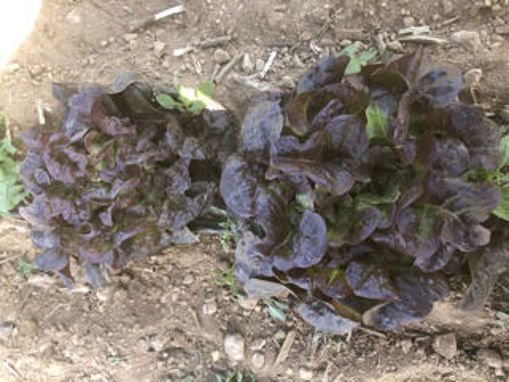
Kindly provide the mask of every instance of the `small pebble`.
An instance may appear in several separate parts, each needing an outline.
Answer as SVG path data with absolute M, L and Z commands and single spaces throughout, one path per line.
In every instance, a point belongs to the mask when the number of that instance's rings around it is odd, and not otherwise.
M 224 339 L 224 346 L 225 352 L 229 359 L 234 362 L 241 361 L 244 359 L 244 339 L 241 334 L 235 333 L 237 334 L 227 334 Z
M 313 379 L 313 375 L 312 371 L 306 368 L 300 368 L 298 373 L 300 381 L 310 381 Z
M 203 305 L 202 310 L 205 315 L 212 315 L 216 313 L 217 311 L 217 304 L 215 300 L 212 300 L 208 301 Z
M 219 64 L 223 64 L 228 62 L 231 60 L 231 56 L 229 52 L 223 49 L 219 48 L 215 50 L 214 55 L 214 61 Z
M 162 67 L 167 69 L 171 67 L 171 63 L 168 59 L 164 59 L 162 63 Z
M 255 64 L 255 70 L 258 72 L 262 71 L 265 65 L 265 61 L 259 58 L 257 58 Z
M 392 40 L 394 41 L 387 42 L 387 44 L 386 45 L 389 50 L 397 52 L 404 52 L 404 49 L 401 43 L 397 40 Z
M 109 41 L 107 40 L 101 40 L 100 44 L 101 48 L 102 46 L 103 48 L 108 46 L 109 45 Z
M 114 293 L 115 291 L 113 285 L 108 285 L 110 286 L 106 286 L 99 288 L 96 292 L 96 296 L 99 301 L 104 303 L 109 302 L 113 299 Z
M 341 47 L 345 47 L 352 44 L 352 41 L 347 39 L 344 39 L 340 41 L 339 44 Z
M 258 351 L 262 349 L 266 344 L 266 340 L 262 338 L 255 338 L 250 345 L 250 349 L 253 351 Z
M 287 76 L 283 76 L 283 77 L 280 82 L 280 84 L 282 87 L 291 89 L 295 87 L 295 82 L 291 77 Z
M 182 282 L 185 285 L 189 285 L 193 283 L 194 282 L 194 278 L 192 274 L 187 274 L 184 278 Z
M 435 337 L 432 346 L 434 351 L 438 354 L 447 359 L 453 359 L 457 352 L 457 345 L 456 338 L 454 333 L 447 333 L 449 334 L 441 335 Z
M 244 54 L 241 65 L 241 67 L 244 73 L 248 74 L 252 72 L 254 70 L 255 66 L 255 65 L 251 59 L 250 55 L 246 53 L 247 54 Z
M 286 338 L 286 334 L 284 330 L 280 329 L 275 333 L 274 338 L 277 341 L 282 340 Z
M 412 349 L 412 347 L 413 345 L 411 340 L 407 339 L 402 341 L 401 341 L 400 345 L 402 350 L 404 354 L 409 354 Z
M 28 68 L 31 76 L 34 78 L 38 77 L 39 76 L 44 72 L 44 68 L 40 65 L 34 65 Z
M 411 16 L 406 16 L 408 17 L 404 17 L 403 21 L 403 25 L 406 27 L 411 27 L 415 25 L 415 19 Z
M 161 57 L 166 45 L 165 43 L 159 40 L 155 40 L 157 41 L 154 41 L 153 46 L 154 52 L 157 57 Z
M 311 32 L 307 30 L 301 34 L 300 39 L 302 41 L 309 41 L 311 40 L 313 36 Z
M 130 42 L 137 39 L 138 38 L 138 34 L 136 33 L 128 33 L 123 35 L 123 38 L 126 42 Z
M 243 309 L 248 310 L 252 310 L 255 308 L 259 301 L 258 299 L 246 297 L 247 298 L 240 298 L 238 301 L 239 304 Z
M 253 368 L 258 370 L 263 368 L 263 367 L 265 363 L 265 356 L 260 352 L 254 352 L 251 357 L 251 361 Z

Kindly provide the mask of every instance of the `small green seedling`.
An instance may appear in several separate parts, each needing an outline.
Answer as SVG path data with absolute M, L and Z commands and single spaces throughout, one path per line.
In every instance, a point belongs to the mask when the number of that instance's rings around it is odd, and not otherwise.
M 266 310 L 270 317 L 278 321 L 284 322 L 287 320 L 287 316 L 286 312 L 287 312 L 289 308 L 287 304 L 281 302 L 273 298 L 264 298 L 263 301 L 266 306 Z
M 217 286 L 223 287 L 227 287 L 234 298 L 237 299 L 240 295 L 240 291 L 236 283 L 236 280 L 234 272 L 235 270 L 235 264 L 227 270 L 220 270 L 218 269 L 214 270 L 216 277 L 214 281 Z
M 220 374 L 216 374 L 216 382 L 246 382 L 250 381 L 251 382 L 255 382 L 255 380 L 254 376 L 250 376 L 248 377 L 244 375 L 241 371 L 229 371 L 224 375 Z
M 345 47 L 340 53 L 341 54 L 346 55 L 350 57 L 350 61 L 345 71 L 345 75 L 354 74 L 360 73 L 363 66 L 364 66 L 376 55 L 376 51 L 369 50 L 361 52 L 358 52 L 358 48 L 354 43 Z
M 235 221 L 229 216 L 226 221 L 220 223 L 220 226 L 223 230 L 219 237 L 220 242 L 222 249 L 225 253 L 229 253 L 233 252 L 234 248 L 236 248 L 237 243 L 240 237 L 239 234 L 239 230 L 237 225 Z
M 160 106 L 169 110 L 175 110 L 186 111 L 194 115 L 199 115 L 204 109 L 215 110 L 224 110 L 224 107 L 212 98 L 215 88 L 214 84 L 211 81 L 198 85 L 197 89 L 190 88 L 179 85 L 177 87 L 177 98 L 175 98 L 171 95 L 166 93 L 160 93 L 156 95 L 156 99 Z
M 0 115 L 0 132 L 5 136 L 0 141 L 0 215 L 5 215 L 17 206 L 21 202 L 24 200 L 27 194 L 21 182 L 19 174 L 20 162 L 14 159 L 14 155 L 18 154 L 18 150 L 13 146 L 10 136 L 6 132 L 6 126 L 4 118 Z
M 25 256 L 23 256 L 17 258 L 16 268 L 21 275 L 25 278 L 29 277 L 34 267 L 33 263 L 27 260 Z
M 375 105 L 369 105 L 366 109 L 366 117 L 367 121 L 366 126 L 366 131 L 369 139 L 380 138 L 387 140 L 389 139 L 389 134 L 388 119 L 386 115 L 382 109 Z

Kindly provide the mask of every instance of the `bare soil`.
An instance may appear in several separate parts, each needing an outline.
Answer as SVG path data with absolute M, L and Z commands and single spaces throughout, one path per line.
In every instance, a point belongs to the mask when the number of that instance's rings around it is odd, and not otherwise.
M 213 381 L 230 371 L 242 371 L 246 381 L 251 374 L 258 381 L 446 381 L 507 381 L 509 377 L 509 327 L 504 328 L 497 311 L 509 311 L 507 280 L 500 283 L 493 298 L 483 311 L 465 315 L 454 309 L 453 300 L 438 305 L 429 320 L 389 335 L 360 330 L 345 338 L 317 333 L 291 312 L 285 322 L 272 319 L 262 301 L 236 300 L 228 289 L 217 285 L 215 270 L 228 268 L 233 255 L 224 252 L 215 237 L 202 236 L 200 246 L 170 248 L 162 254 L 132 264 L 120 274 L 111 275 L 106 287 L 94 291 L 78 276 L 76 289 L 68 290 L 50 276 L 33 272 L 25 278 L 19 270 L 20 257 L 34 258 L 27 227 L 16 221 L 4 218 L 0 224 L 0 381 Z M 448 40 L 444 45 L 429 45 L 428 52 L 438 60 L 459 65 L 465 72 L 477 67 L 484 73 L 478 87 L 478 101 L 487 111 L 496 113 L 509 103 L 509 3 L 505 0 L 476 1 L 468 0 L 402 0 L 380 1 L 358 0 L 192 0 L 182 1 L 187 11 L 132 33 L 128 31 L 131 21 L 177 4 L 163 0 L 45 0 L 34 30 L 0 74 L 0 109 L 8 118 L 13 131 L 23 131 L 35 123 L 37 103 L 56 113 L 49 87 L 52 82 L 81 82 L 111 83 L 118 74 L 131 71 L 152 82 L 195 85 L 211 77 L 221 48 L 232 56 L 245 52 L 259 71 L 272 52 L 277 52 L 264 84 L 289 87 L 321 55 L 338 53 L 345 45 L 358 41 L 361 47 L 379 50 L 379 57 L 397 51 L 410 51 L 416 47 L 415 43 L 397 42 L 398 30 L 411 25 L 430 25 L 430 35 Z M 239 83 L 230 75 L 217 84 L 218 100 L 242 113 L 245 103 L 257 90 Z M 245 359 L 233 365 L 224 350 L 224 336 L 229 333 L 239 333 L 245 341 Z M 172 55 L 174 49 L 228 34 L 232 39 L 224 45 L 198 49 L 177 58 Z M 437 353 L 437 336 L 453 332 L 458 345 L 450 360 Z M 285 360 L 275 364 L 286 338 L 296 336 Z M 238 63 L 229 74 L 250 75 L 256 70 Z M 450 39 L 458 31 L 477 32 L 467 40 Z M 494 351 L 495 358 L 481 355 L 487 349 Z M 386 42 L 386 52 L 376 39 Z M 506 369 L 496 363 L 505 362 Z

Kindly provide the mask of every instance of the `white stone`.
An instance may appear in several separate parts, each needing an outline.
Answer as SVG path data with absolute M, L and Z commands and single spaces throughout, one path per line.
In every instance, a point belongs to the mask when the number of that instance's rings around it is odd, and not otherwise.
M 311 381 L 313 377 L 313 375 L 312 371 L 306 368 L 300 368 L 298 373 L 300 381 Z
M 265 363 L 265 356 L 260 352 L 255 352 L 251 357 L 251 361 L 253 368 L 258 370 L 263 368 L 263 367 Z
M 215 300 L 206 301 L 202 308 L 202 312 L 206 315 L 212 315 L 216 313 L 217 311 L 217 304 Z
M 224 339 L 224 349 L 226 354 L 230 360 L 235 362 L 244 360 L 244 339 L 241 334 L 235 333 L 237 334 L 227 334 Z

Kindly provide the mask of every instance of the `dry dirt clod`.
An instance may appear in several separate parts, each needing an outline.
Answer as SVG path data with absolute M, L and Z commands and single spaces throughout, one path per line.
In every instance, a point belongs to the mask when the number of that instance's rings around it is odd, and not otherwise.
M 229 52 L 223 49 L 219 48 L 215 50 L 214 55 L 214 61 L 219 64 L 223 64 L 228 62 L 231 60 L 231 56 Z
M 299 378 L 302 381 L 311 381 L 313 378 L 313 372 L 310 370 L 306 368 L 300 368 L 298 372 Z
M 462 31 L 455 32 L 451 36 L 451 40 L 456 43 L 474 52 L 478 52 L 482 46 L 479 33 L 475 31 L 460 30 Z
M 233 334 L 227 334 L 224 339 L 224 349 L 226 354 L 231 361 L 235 362 L 244 360 L 244 347 L 245 345 L 243 336 L 237 333 Z
M 260 352 L 254 352 L 251 357 L 251 361 L 252 365 L 255 370 L 259 370 L 262 369 L 265 363 L 265 356 Z
M 457 352 L 457 345 L 456 338 L 454 333 L 449 333 L 444 335 L 440 335 L 435 338 L 432 346 L 434 351 L 438 354 L 447 359 L 453 359 Z
M 502 356 L 496 351 L 492 349 L 480 349 L 477 353 L 477 359 L 491 368 L 498 370 L 502 369 L 503 364 L 502 360 Z

